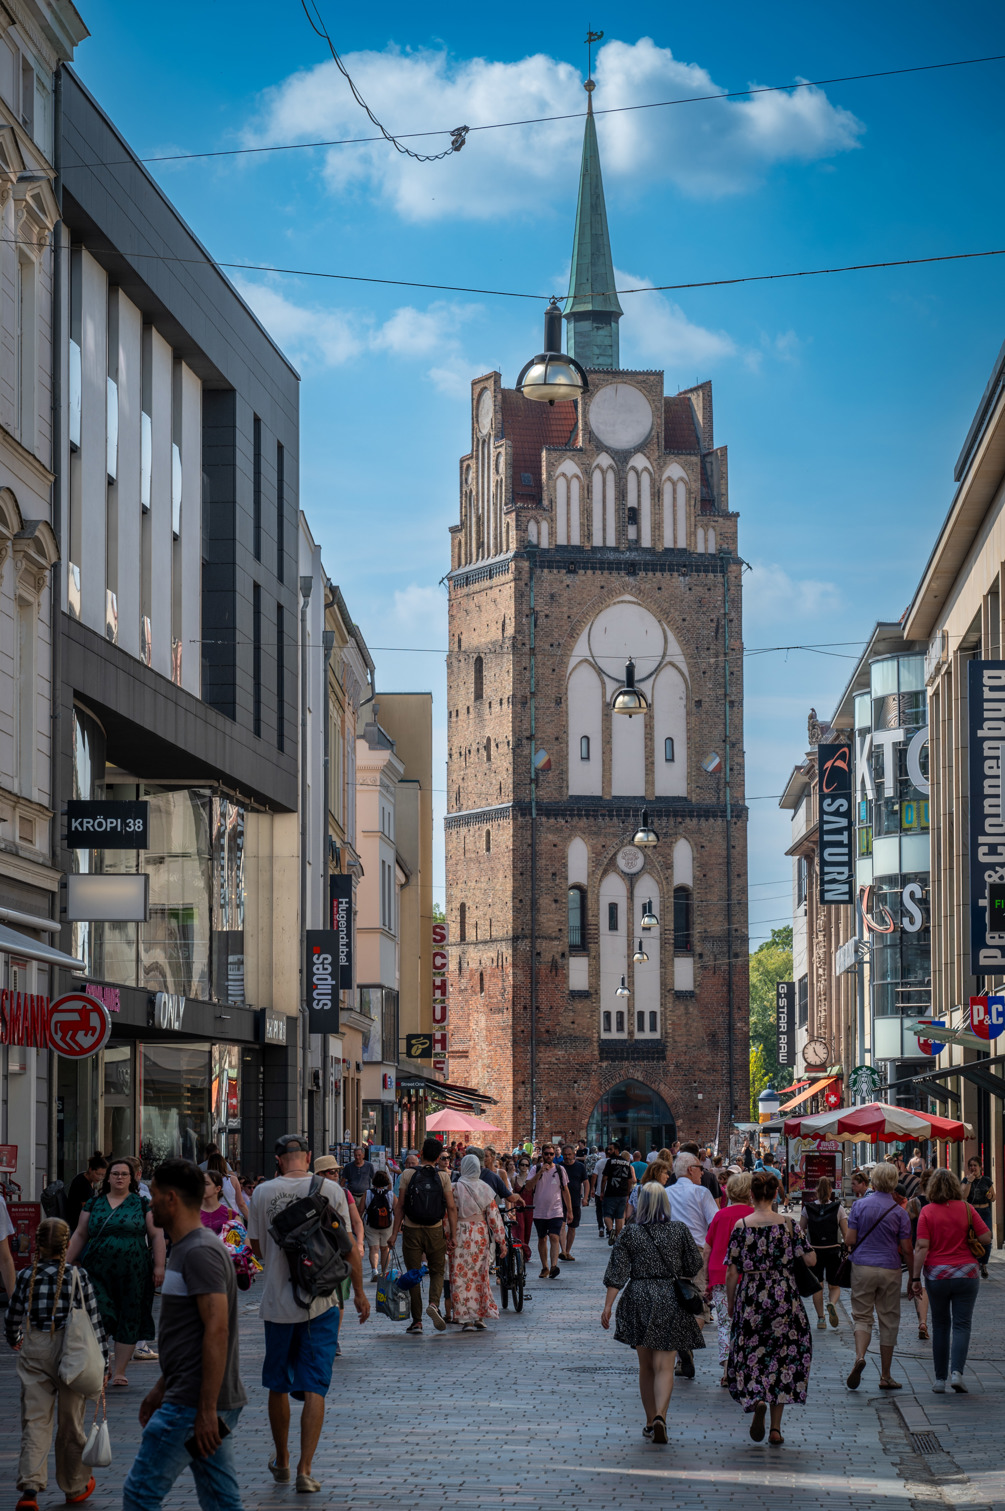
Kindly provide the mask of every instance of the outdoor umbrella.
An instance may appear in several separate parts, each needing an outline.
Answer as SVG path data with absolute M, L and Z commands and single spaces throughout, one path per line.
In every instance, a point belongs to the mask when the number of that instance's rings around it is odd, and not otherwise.
M 872 1103 L 856 1108 L 839 1108 L 817 1115 L 785 1119 L 784 1128 L 785 1136 L 875 1143 L 932 1138 L 959 1142 L 974 1134 L 969 1124 L 882 1103 Z
M 428 1132 L 480 1132 L 501 1131 L 470 1113 L 445 1108 L 426 1118 L 426 1128 Z

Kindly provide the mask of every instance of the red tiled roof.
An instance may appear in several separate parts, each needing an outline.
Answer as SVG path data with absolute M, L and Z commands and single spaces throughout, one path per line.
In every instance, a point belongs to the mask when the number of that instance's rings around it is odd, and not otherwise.
M 700 450 L 700 439 L 691 402 L 687 395 L 678 395 L 664 398 L 664 453 L 693 453 Z
M 553 406 L 527 399 L 517 391 L 504 389 L 501 393 L 502 415 L 502 435 L 512 443 L 512 477 L 514 494 L 539 499 L 541 488 L 541 452 L 546 447 L 566 448 L 572 444 L 577 422 L 575 403 L 561 400 Z M 533 481 L 526 485 L 522 479 L 526 473 Z

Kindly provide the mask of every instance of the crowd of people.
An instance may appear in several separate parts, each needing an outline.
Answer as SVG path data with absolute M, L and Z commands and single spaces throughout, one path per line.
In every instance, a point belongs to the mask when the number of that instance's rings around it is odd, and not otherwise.
M 539 1256 L 539 1280 L 553 1283 L 571 1263 L 583 1217 L 592 1207 L 599 1241 L 609 1246 L 600 1325 L 637 1354 L 644 1437 L 663 1445 L 675 1379 L 693 1380 L 706 1326 L 715 1333 L 720 1384 L 750 1418 L 750 1438 L 780 1447 L 784 1406 L 805 1402 L 812 1364 L 811 1297 L 818 1329 L 838 1328 L 841 1289 L 849 1285 L 855 1352 L 847 1388 L 860 1385 L 874 1323 L 878 1329 L 882 1390 L 900 1389 L 891 1369 L 900 1323 L 902 1274 L 918 1312 L 919 1337 L 932 1340 L 936 1391 L 963 1390 L 971 1320 L 986 1265 L 994 1190 L 974 1158 L 963 1186 L 947 1168 L 927 1169 L 916 1150 L 852 1172 L 850 1211 L 825 1177 L 802 1196 L 798 1222 L 789 1211 L 786 1172 L 748 1141 L 732 1163 L 691 1141 L 643 1151 L 547 1141 L 506 1152 L 432 1139 L 388 1162 L 359 1145 L 341 1173 L 332 1155 L 313 1160 L 306 1138 L 290 1133 L 276 1142 L 274 1176 L 243 1181 L 212 1144 L 201 1164 L 167 1158 L 145 1180 L 138 1158 L 95 1154 L 66 1192 L 64 1214 L 41 1222 L 31 1266 L 18 1275 L 5 1263 L 7 1341 L 16 1351 L 23 1398 L 18 1511 L 36 1511 L 56 1422 L 56 1479 L 68 1505 L 86 1502 L 97 1484 L 85 1459 L 84 1396 L 75 1391 L 63 1359 L 68 1323 L 84 1328 L 110 1390 L 128 1390 L 133 1361 L 157 1361 L 160 1375 L 138 1408 L 144 1436 L 122 1491 L 124 1511 L 156 1511 L 186 1465 L 191 1466 L 203 1507 L 242 1508 L 233 1435 L 247 1398 L 240 1369 L 236 1295 L 262 1276 L 257 1311 L 264 1330 L 263 1388 L 268 1392 L 271 1477 L 309 1495 L 322 1489 L 314 1465 L 345 1312 L 350 1301 L 362 1325 L 371 1314 L 364 1264 L 382 1311 L 399 1280 L 407 1332 L 482 1332 L 499 1313 L 493 1285 L 510 1255 Z M 291 1446 L 291 1398 L 302 1403 L 298 1445 Z M 155 1335 L 154 1295 L 162 1298 Z

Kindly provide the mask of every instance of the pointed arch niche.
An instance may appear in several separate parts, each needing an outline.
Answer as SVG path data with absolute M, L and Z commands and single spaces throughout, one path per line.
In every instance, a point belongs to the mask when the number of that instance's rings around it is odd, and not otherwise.
M 665 469 L 662 479 L 663 529 L 663 549 L 687 549 L 687 497 L 688 493 L 687 476 L 680 464 L 673 462 Z
M 568 723 L 568 794 L 603 796 L 603 716 L 604 692 L 601 679 L 596 670 L 587 660 L 580 660 L 568 678 L 566 699 Z
M 599 892 L 599 915 L 597 923 L 600 948 L 600 1016 L 599 1029 L 601 1038 L 628 1038 L 628 1016 L 631 1010 L 631 998 L 620 998 L 615 995 L 622 976 L 628 976 L 628 894 L 624 879 L 616 872 L 610 872 L 601 881 Z
M 673 985 L 675 992 L 694 992 L 693 895 L 693 850 L 687 839 L 680 839 L 675 842 L 673 853 L 673 916 L 663 921 L 669 928 L 669 938 L 673 941 L 674 955 L 674 972 Z
M 569 928 L 568 949 L 568 985 L 570 991 L 587 991 L 589 987 L 589 966 L 588 941 L 589 936 L 588 907 L 588 874 L 589 858 L 587 845 L 580 836 L 570 842 L 567 853 L 568 909 Z M 579 926 L 578 938 L 576 934 L 577 921 Z
M 640 876 L 634 885 L 632 954 L 640 938 L 644 952 L 650 957 L 647 963 L 633 965 L 633 995 L 631 1001 L 634 1038 L 639 1039 L 654 1039 L 660 1037 L 662 1029 L 660 1010 L 660 927 L 643 933 L 641 921 L 647 902 L 651 901 L 657 917 L 663 918 L 659 882 L 648 872 Z
M 643 547 L 652 547 L 652 488 L 653 476 L 650 464 L 644 456 L 638 454 L 629 461 L 627 480 L 628 536 L 630 541 L 635 540 Z M 633 535 L 633 516 L 635 522 Z
M 656 796 L 687 796 L 687 688 L 684 678 L 676 666 L 667 663 L 654 679 L 652 724 L 654 741 L 654 786 Z
M 555 542 L 557 546 L 571 545 L 578 547 L 581 543 L 581 507 L 583 478 L 579 468 L 567 458 L 558 468 L 556 476 L 556 521 Z
M 614 546 L 616 542 L 616 474 L 613 461 L 607 453 L 601 453 L 595 460 L 591 481 L 592 507 L 592 542 L 594 546 Z

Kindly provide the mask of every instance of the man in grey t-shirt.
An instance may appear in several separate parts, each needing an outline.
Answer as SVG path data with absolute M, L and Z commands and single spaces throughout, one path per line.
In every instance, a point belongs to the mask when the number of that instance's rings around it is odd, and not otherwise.
M 165 1268 L 158 1339 L 161 1376 L 141 1404 L 139 1418 L 145 1432 L 123 1489 L 123 1511 L 148 1511 L 160 1505 L 187 1464 L 192 1467 L 201 1506 L 227 1511 L 242 1511 L 232 1435 L 247 1399 L 240 1377 L 237 1317 L 237 1291 L 232 1258 L 216 1234 L 201 1225 L 201 1205 L 205 1187 L 204 1174 L 190 1161 L 170 1158 L 156 1169 L 151 1186 L 153 1217 L 173 1244 Z

